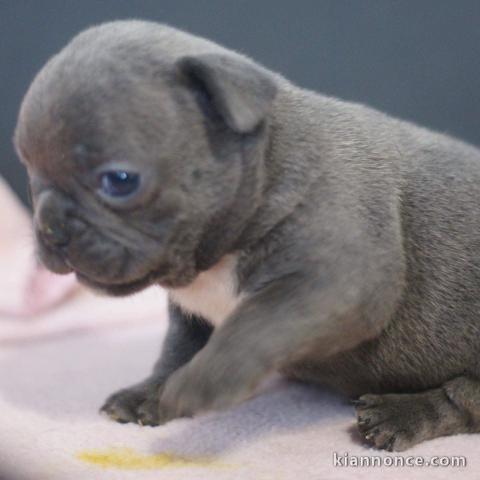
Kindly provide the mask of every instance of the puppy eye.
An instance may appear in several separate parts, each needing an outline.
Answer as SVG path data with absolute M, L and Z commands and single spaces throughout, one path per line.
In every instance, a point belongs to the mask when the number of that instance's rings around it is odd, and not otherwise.
M 100 174 L 100 188 L 102 193 L 110 197 L 125 197 L 134 193 L 139 189 L 140 183 L 140 178 L 139 174 L 122 170 L 112 170 Z

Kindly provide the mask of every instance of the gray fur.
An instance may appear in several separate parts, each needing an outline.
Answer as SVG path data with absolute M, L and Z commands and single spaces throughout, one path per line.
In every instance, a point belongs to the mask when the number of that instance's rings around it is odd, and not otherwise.
M 229 406 L 247 398 L 266 375 L 275 370 L 302 381 L 326 383 L 355 398 L 360 429 L 376 447 L 402 450 L 431 437 L 480 430 L 480 388 L 479 384 L 480 312 L 480 151 L 460 141 L 387 116 L 372 109 L 304 90 L 237 53 L 161 24 L 121 20 L 84 31 L 46 65 L 34 81 L 22 105 L 15 138 L 17 149 L 30 174 L 40 255 L 49 268 L 60 273 L 74 270 L 87 285 L 112 294 L 128 294 L 155 283 L 170 289 L 185 286 L 227 254 L 236 252 L 238 289 L 245 299 L 221 327 L 213 329 L 206 319 L 192 317 L 171 304 L 170 327 L 159 362 L 146 382 L 111 396 L 103 409 L 117 420 L 159 424 L 171 418 Z M 94 181 L 99 168 L 111 162 L 136 168 L 148 180 L 134 200 L 114 204 L 99 195 Z

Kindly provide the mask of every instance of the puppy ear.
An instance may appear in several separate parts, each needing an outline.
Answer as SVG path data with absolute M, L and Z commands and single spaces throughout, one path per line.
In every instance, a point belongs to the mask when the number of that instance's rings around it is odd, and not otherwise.
M 269 111 L 277 90 L 273 77 L 268 71 L 250 61 L 218 54 L 204 54 L 196 56 L 186 56 L 177 61 L 181 72 L 189 78 L 192 88 L 196 89 L 211 106 L 229 128 L 238 133 L 248 133 L 255 129 L 266 116 Z

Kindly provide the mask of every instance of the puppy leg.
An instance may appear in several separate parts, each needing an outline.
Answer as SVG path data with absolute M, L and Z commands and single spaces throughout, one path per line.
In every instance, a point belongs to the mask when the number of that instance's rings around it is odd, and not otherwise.
M 378 448 L 394 451 L 403 451 L 422 441 L 442 436 L 463 433 L 471 433 L 480 431 L 480 381 L 466 376 L 462 376 L 445 383 L 442 387 L 419 393 L 405 394 L 364 395 L 354 402 L 356 407 L 358 428 L 368 441 Z
M 169 326 L 163 346 L 162 353 L 150 376 L 141 382 L 112 394 L 106 401 L 101 410 L 114 420 L 120 423 L 132 422 L 152 426 L 162 423 L 158 408 L 159 392 L 167 378 L 176 370 L 191 359 L 206 343 L 212 331 L 212 327 L 200 318 L 192 316 L 185 316 L 181 310 L 173 304 L 169 304 Z
M 215 330 L 206 346 L 168 379 L 162 391 L 160 405 L 163 414 L 174 418 L 180 415 L 191 415 L 213 409 L 225 409 L 248 398 L 260 381 L 269 373 L 308 353 L 315 352 L 316 358 L 325 358 L 337 352 L 351 348 L 362 341 L 377 335 L 390 316 L 385 308 L 388 291 L 384 288 L 384 296 L 371 295 L 363 289 L 365 283 L 359 274 L 358 284 L 353 282 L 354 277 L 351 272 L 345 275 L 340 287 L 334 282 L 330 284 L 317 277 L 306 275 L 290 276 L 271 283 L 244 302 L 225 323 Z M 375 302 L 377 298 L 383 299 L 379 309 Z M 377 285 L 373 282 L 367 288 L 376 289 Z M 369 305 L 365 298 L 374 298 Z

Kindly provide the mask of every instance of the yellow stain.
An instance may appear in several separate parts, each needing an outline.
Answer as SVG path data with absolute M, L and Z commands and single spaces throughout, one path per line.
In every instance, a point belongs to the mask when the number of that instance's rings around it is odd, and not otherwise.
M 167 467 L 221 467 L 226 465 L 221 465 L 211 460 L 195 458 L 189 459 L 171 454 L 163 453 L 151 455 L 140 454 L 131 449 L 125 448 L 114 448 L 101 451 L 90 450 L 81 452 L 77 454 L 77 458 L 84 462 L 104 468 L 113 468 L 125 470 L 155 469 L 159 469 Z

